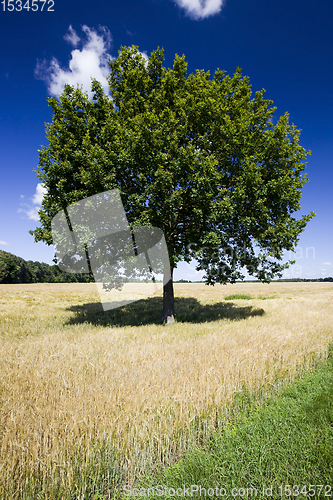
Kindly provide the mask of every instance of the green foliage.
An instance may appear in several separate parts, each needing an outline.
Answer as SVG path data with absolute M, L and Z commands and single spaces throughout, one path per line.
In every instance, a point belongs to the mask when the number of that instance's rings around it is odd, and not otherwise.
M 233 282 L 244 277 L 240 270 L 245 266 L 250 274 L 267 283 L 275 276 L 280 276 L 288 264 L 281 264 L 283 251 L 293 249 L 313 212 L 296 220 L 291 214 L 300 209 L 301 190 L 307 180 L 304 174 L 307 151 L 299 145 L 300 130 L 289 124 L 287 113 L 279 118 L 274 126 L 272 101 L 263 99 L 264 89 L 252 95 L 250 81 L 238 67 L 232 78 L 218 68 L 213 76 L 202 70 L 188 76 L 185 56 L 176 55 L 172 69 L 163 67 L 164 53 L 160 48 L 152 52 L 147 63 L 136 47 L 121 47 L 118 58 L 110 62 L 110 100 L 96 80 L 92 81 L 93 101 L 79 88 L 66 85 L 58 102 L 54 97 L 47 100 L 53 111 L 52 121 L 46 128 L 48 144 L 39 151 L 38 176 L 48 191 L 43 200 L 40 215 L 41 227 L 31 231 L 36 240 L 52 244 L 51 219 L 70 204 L 92 195 L 115 188 L 119 188 L 128 220 L 131 225 L 151 225 L 161 228 L 165 234 L 172 269 L 179 260 L 197 259 L 198 269 L 206 272 L 204 279 L 207 284 Z M 255 245 L 260 249 L 259 255 L 255 255 Z
M 36 283 L 46 282 L 49 283 L 74 282 L 89 282 L 94 280 L 89 274 L 78 274 L 64 273 L 55 265 L 51 266 L 45 263 L 41 263 L 37 261 L 27 261 L 8 252 L 0 250 L 0 284 Z
M 33 282 L 33 275 L 32 271 L 24 260 L 8 252 L 0 250 L 0 283 L 3 284 L 28 283 Z

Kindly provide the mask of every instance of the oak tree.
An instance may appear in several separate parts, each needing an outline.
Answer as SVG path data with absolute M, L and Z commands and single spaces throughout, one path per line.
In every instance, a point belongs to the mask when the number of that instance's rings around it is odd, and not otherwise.
M 252 94 L 250 82 L 238 67 L 232 78 L 218 68 L 211 78 L 209 71 L 198 70 L 188 75 L 185 57 L 176 55 L 171 69 L 163 67 L 164 51 L 159 48 L 151 53 L 147 61 L 136 46 L 120 48 L 118 59 L 110 60 L 109 95 L 105 94 L 100 83 L 92 79 L 92 99 L 78 87 L 66 85 L 59 99 L 49 98 L 48 102 L 53 112 L 52 121 L 46 128 L 48 145 L 40 149 L 37 175 L 47 189 L 39 213 L 41 225 L 32 232 L 36 240 L 52 244 L 51 219 L 73 202 L 118 187 L 130 226 L 153 226 L 162 229 L 166 239 L 172 272 L 180 261 L 197 260 L 197 269 L 205 271 L 204 281 L 208 284 L 233 282 L 244 278 L 244 270 L 265 283 L 277 276 L 293 262 L 281 263 L 284 251 L 294 249 L 307 222 L 316 214 L 312 212 L 297 219 L 292 215 L 299 210 L 302 187 L 308 181 L 304 172 L 308 153 L 299 143 L 300 130 L 290 124 L 287 112 L 273 123 L 273 101 L 264 99 L 264 89 Z M 174 318 L 173 277 L 164 285 L 162 322 L 172 322 Z

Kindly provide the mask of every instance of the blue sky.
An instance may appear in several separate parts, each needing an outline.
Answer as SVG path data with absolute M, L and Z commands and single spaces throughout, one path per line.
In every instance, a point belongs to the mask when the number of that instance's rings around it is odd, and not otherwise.
M 121 45 L 137 45 L 142 53 L 149 54 L 159 46 L 165 48 L 165 66 L 172 67 L 175 53 L 186 56 L 189 73 L 201 68 L 212 73 L 219 67 L 232 76 L 238 65 L 250 79 L 253 91 L 266 88 L 265 98 L 274 100 L 276 118 L 288 111 L 292 123 L 302 130 L 300 144 L 313 153 L 308 160 L 307 172 L 310 180 L 304 187 L 299 216 L 313 211 L 318 215 L 310 221 L 300 239 L 295 266 L 285 272 L 285 277 L 318 277 L 333 276 L 333 240 L 332 229 L 333 207 L 333 82 L 333 1 L 281 0 L 275 3 L 268 0 L 166 0 L 117 1 L 55 0 L 46 2 L 41 12 L 42 2 L 38 0 L 38 11 L 19 9 L 19 1 L 13 3 L 15 9 L 9 12 L 7 1 L 1 4 L 0 16 L 1 70 L 0 74 L 2 98 L 0 102 L 1 181 L 0 188 L 0 248 L 27 259 L 43 261 L 52 264 L 54 250 L 41 243 L 36 244 L 28 231 L 38 225 L 36 214 L 43 194 L 34 170 L 38 162 L 38 149 L 47 143 L 45 136 L 45 122 L 51 121 L 51 111 L 46 102 L 47 97 L 61 92 L 64 83 L 81 84 L 88 90 L 90 75 L 104 82 L 108 72 L 107 56 L 115 58 Z M 175 279 L 201 279 L 192 266 L 181 262 L 174 274 Z

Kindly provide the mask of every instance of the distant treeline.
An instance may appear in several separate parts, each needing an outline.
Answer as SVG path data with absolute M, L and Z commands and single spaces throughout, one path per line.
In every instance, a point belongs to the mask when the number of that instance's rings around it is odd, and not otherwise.
M 94 280 L 93 276 L 88 274 L 74 274 L 61 271 L 57 265 L 50 265 L 36 261 L 27 261 L 8 252 L 0 250 L 0 284 L 36 283 L 55 283 L 78 282 L 82 283 L 95 281 Z
M 295 278 L 283 279 L 273 280 L 273 282 L 333 282 L 333 277 L 327 277 L 323 278 L 308 278 L 310 279 L 302 278 Z M 260 283 L 260 281 L 256 280 L 245 280 L 242 282 L 251 283 Z
M 82 283 L 94 282 L 94 278 L 92 274 L 74 274 L 61 271 L 57 265 L 50 265 L 36 261 L 27 261 L 11 253 L 0 250 L 0 284 L 36 283 L 71 283 L 75 282 Z M 276 282 L 333 282 L 333 277 L 327 277 L 325 278 L 310 278 L 312 279 L 298 278 L 273 280 Z M 191 283 L 191 281 L 180 279 L 174 283 Z M 244 282 L 253 283 L 260 282 L 256 280 L 254 281 L 245 280 Z
M 333 282 L 333 277 L 328 277 L 324 278 L 312 278 L 308 279 L 302 278 L 282 279 L 277 280 L 277 281 L 282 282 Z

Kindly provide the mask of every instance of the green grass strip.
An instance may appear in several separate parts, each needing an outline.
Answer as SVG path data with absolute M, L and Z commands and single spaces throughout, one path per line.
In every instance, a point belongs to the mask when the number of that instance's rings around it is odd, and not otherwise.
M 157 477 L 142 480 L 137 491 L 125 490 L 127 498 L 141 496 L 158 497 L 163 499 L 184 497 L 195 498 L 260 498 L 264 499 L 293 498 L 301 499 L 318 498 L 333 498 L 333 346 L 331 346 L 326 360 L 320 362 L 316 369 L 309 371 L 279 394 L 271 397 L 261 406 L 253 405 L 251 410 L 237 417 L 200 449 L 188 454 L 183 460 L 172 466 L 161 471 Z
M 245 294 L 232 294 L 225 297 L 224 300 L 250 300 L 253 298 L 249 295 Z

